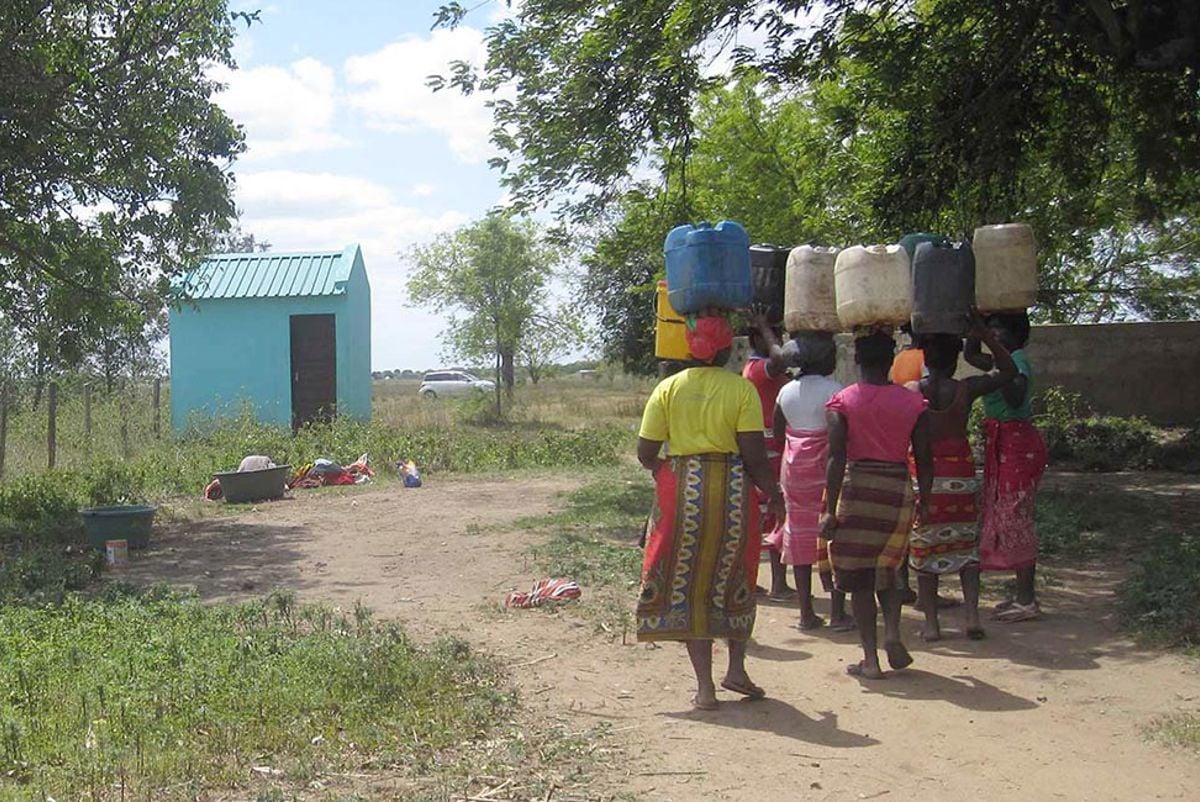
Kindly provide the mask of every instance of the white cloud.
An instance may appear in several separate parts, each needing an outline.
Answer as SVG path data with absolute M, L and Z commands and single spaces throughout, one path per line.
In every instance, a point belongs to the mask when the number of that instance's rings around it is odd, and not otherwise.
M 237 174 L 237 198 L 240 204 L 269 216 L 303 215 L 317 211 L 328 214 L 386 206 L 392 203 L 392 193 L 385 187 L 363 178 L 324 172 L 305 172 L 289 170 L 268 170 Z
M 436 30 L 426 38 L 408 35 L 376 52 L 347 59 L 345 69 L 347 81 L 352 87 L 348 99 L 351 106 L 362 111 L 371 125 L 379 129 L 402 132 L 423 127 L 444 135 L 453 154 L 461 161 L 473 164 L 481 163 L 496 153 L 490 139 L 492 116 L 485 103 L 491 96 L 485 93 L 465 95 L 450 86 L 436 93 L 425 84 L 431 74 L 447 75 L 451 61 L 460 60 L 479 66 L 486 58 L 486 47 L 480 30 L 464 26 L 453 30 Z
M 235 121 L 245 126 L 248 149 L 243 159 L 268 159 L 284 155 L 325 150 L 345 146 L 348 142 L 333 130 L 336 111 L 336 84 L 334 70 L 314 58 L 303 58 L 286 67 L 262 66 L 238 71 L 216 66 L 211 76 L 227 85 L 227 89 L 217 95 L 217 101 Z
M 425 183 L 418 183 L 411 186 L 410 193 L 415 197 L 430 197 L 436 192 L 436 188 L 433 184 Z

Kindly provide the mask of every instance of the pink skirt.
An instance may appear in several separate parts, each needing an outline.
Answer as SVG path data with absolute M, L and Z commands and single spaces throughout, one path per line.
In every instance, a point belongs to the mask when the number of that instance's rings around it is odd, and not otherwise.
M 819 519 L 823 505 L 828 447 L 827 432 L 796 430 L 788 427 L 783 455 L 780 478 L 786 504 L 787 517 L 784 523 L 767 536 L 781 553 L 781 561 L 787 565 L 811 565 L 819 563 L 818 551 Z

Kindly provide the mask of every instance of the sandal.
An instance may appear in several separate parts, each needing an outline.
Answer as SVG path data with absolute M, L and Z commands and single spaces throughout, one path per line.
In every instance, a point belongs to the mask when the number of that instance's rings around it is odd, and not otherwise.
M 701 701 L 699 695 L 693 697 L 692 704 L 694 709 L 700 711 L 712 711 L 718 709 L 718 701 L 714 699 L 713 701 L 709 702 Z
M 764 689 L 749 681 L 743 684 L 725 680 L 721 682 L 720 687 L 728 691 L 742 695 L 753 701 L 764 699 L 766 697 L 766 693 Z
M 826 625 L 825 619 L 818 615 L 814 615 L 811 619 L 805 620 L 803 618 L 797 626 L 800 631 L 810 631 L 818 629 Z
M 1011 606 L 1000 612 L 995 615 L 996 620 L 1006 623 L 1011 623 L 1036 620 L 1041 617 L 1041 611 L 1036 602 L 1032 603 L 1028 605 L 1024 605 L 1014 602 Z
M 856 629 L 856 624 L 853 618 L 845 618 L 830 624 L 831 631 L 840 633 L 851 632 Z
M 986 639 L 986 631 L 981 627 L 971 627 L 966 629 L 966 635 L 968 639 L 977 641 Z

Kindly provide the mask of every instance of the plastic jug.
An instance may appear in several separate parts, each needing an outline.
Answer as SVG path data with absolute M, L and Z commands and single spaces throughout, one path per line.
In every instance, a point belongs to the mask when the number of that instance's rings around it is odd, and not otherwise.
M 881 324 L 897 325 L 909 320 L 912 312 L 912 289 L 909 259 L 904 249 L 898 245 L 872 245 L 868 246 L 854 246 L 841 251 L 836 257 L 834 274 L 838 316 L 843 326 L 848 327 Z
M 969 243 L 937 243 L 926 241 L 917 245 L 912 263 L 913 307 L 911 322 L 914 335 L 940 333 L 963 335 L 966 331 L 969 310 L 975 299 L 975 260 Z
M 926 232 L 916 232 L 905 235 L 899 241 L 900 246 L 905 250 L 910 260 L 914 258 L 916 249 L 918 245 L 924 242 L 928 242 L 943 246 L 951 244 L 949 238 L 939 234 Z
M 976 227 L 972 243 L 976 268 L 976 304 L 981 310 L 990 312 L 1023 310 L 1035 303 L 1037 298 L 1037 262 L 1035 237 L 1029 225 L 1017 223 Z
M 690 357 L 686 340 L 686 320 L 670 305 L 666 281 L 660 280 L 657 284 L 655 300 L 655 357 L 661 360 L 688 360 Z
M 758 244 L 750 247 L 750 260 L 753 291 L 753 305 L 765 307 L 768 321 L 772 326 L 783 323 L 785 303 L 785 286 L 789 249 L 766 244 Z
M 787 260 L 784 313 L 784 325 L 789 332 L 810 331 L 840 331 L 842 326 L 838 316 L 834 282 L 834 271 L 838 248 L 805 244 L 792 249 Z
M 753 293 L 750 265 L 749 238 L 742 225 L 732 221 L 722 221 L 715 226 L 705 223 L 679 226 L 671 230 L 665 239 L 666 276 L 671 306 L 681 314 L 692 314 L 709 307 L 744 309 L 751 304 Z

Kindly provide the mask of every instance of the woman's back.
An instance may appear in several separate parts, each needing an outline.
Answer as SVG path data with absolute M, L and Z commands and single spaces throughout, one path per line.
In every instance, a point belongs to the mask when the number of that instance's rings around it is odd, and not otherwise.
M 935 441 L 966 439 L 972 399 L 967 382 L 948 378 L 935 379 L 930 377 L 922 380 L 918 385 L 920 393 L 928 402 L 928 414 L 930 430 L 930 440 Z
M 850 461 L 869 460 L 898 463 L 906 463 L 911 435 L 916 422 L 929 403 L 923 395 L 894 384 L 872 384 L 860 382 L 843 389 L 829 400 L 827 408 L 844 416 L 847 423 L 847 457 Z
M 708 453 L 724 453 L 735 454 L 739 452 L 736 437 L 739 432 L 763 432 L 761 403 L 754 386 L 739 375 L 718 367 L 692 367 L 669 377 L 658 384 L 647 402 L 639 435 L 644 439 L 669 442 L 671 454 L 677 456 Z

